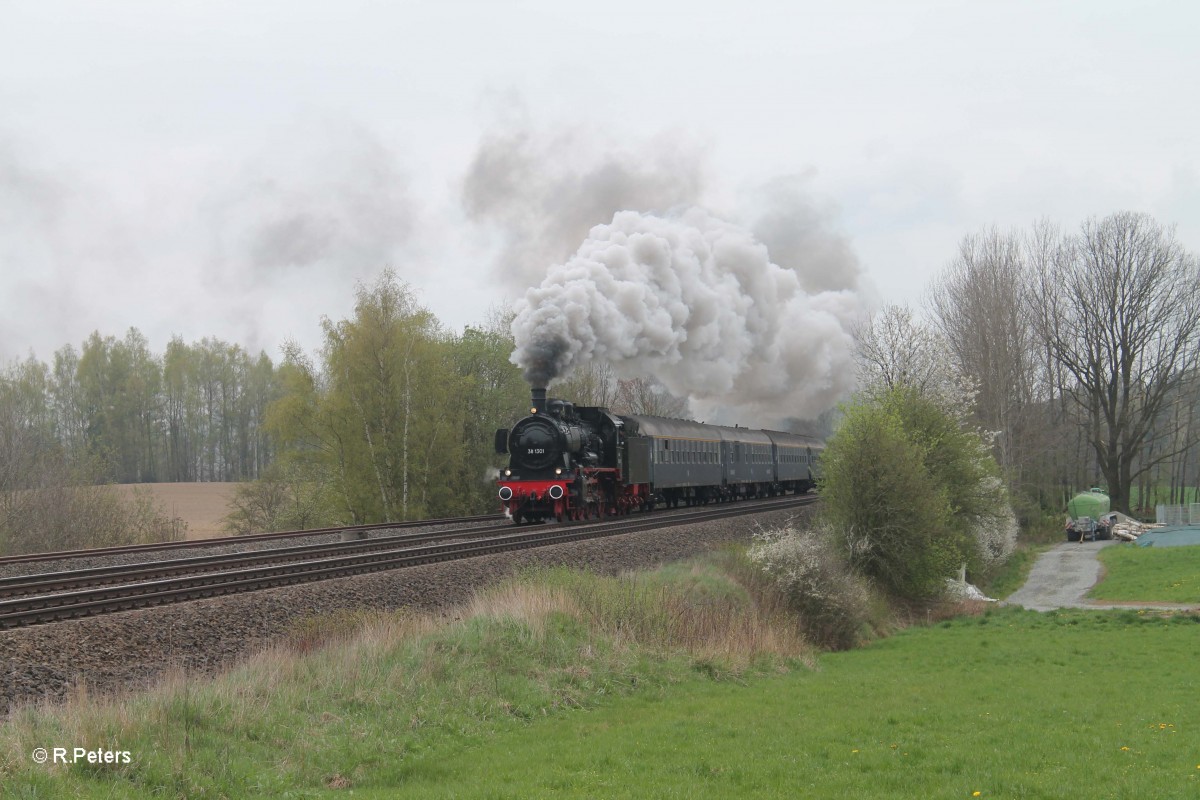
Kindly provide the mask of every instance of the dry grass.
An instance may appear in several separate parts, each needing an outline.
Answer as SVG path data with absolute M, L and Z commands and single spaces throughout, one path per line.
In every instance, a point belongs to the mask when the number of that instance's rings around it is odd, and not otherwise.
M 223 520 L 230 510 L 230 502 L 236 489 L 240 484 L 232 482 L 208 482 L 204 483 L 152 483 L 120 485 L 116 487 L 124 500 L 131 500 L 135 491 L 148 492 L 155 502 L 160 505 L 168 517 L 182 519 L 187 525 L 187 539 L 203 539 L 228 535 L 223 529 Z

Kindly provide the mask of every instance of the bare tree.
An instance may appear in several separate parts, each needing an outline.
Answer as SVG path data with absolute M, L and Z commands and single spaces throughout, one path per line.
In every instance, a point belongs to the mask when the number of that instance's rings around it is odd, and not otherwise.
M 912 311 L 906 306 L 888 305 L 855 326 L 852 331 L 855 341 L 855 351 L 860 389 L 867 395 L 904 386 L 915 389 L 923 395 L 937 400 L 946 409 L 961 413 L 970 405 L 970 391 L 955 371 L 947 354 L 948 346 L 936 330 L 914 319 Z
M 592 406 L 609 407 L 613 405 L 616 398 L 617 388 L 617 380 L 611 366 L 603 361 L 591 361 L 574 370 L 570 376 L 555 383 L 550 392 L 552 396 L 569 400 L 580 406 Z
M 1016 481 L 1033 434 L 1039 366 L 1034 332 L 1024 301 L 1026 262 L 1021 237 L 1015 233 L 1001 233 L 995 229 L 963 238 L 958 255 L 931 286 L 928 302 L 934 327 L 940 332 L 956 368 L 976 385 L 975 414 L 980 427 L 995 433 L 996 457 L 1005 471 Z
M 613 410 L 622 413 L 636 414 L 680 418 L 688 414 L 688 400 L 673 395 L 655 380 L 646 378 L 619 379 Z
M 1114 507 L 1129 512 L 1132 481 L 1163 461 L 1177 456 L 1193 445 L 1180 431 L 1164 430 L 1191 416 L 1172 413 L 1171 403 L 1195 401 L 1187 387 L 1194 384 L 1200 353 L 1200 272 L 1196 259 L 1179 244 L 1172 229 L 1165 228 L 1146 215 L 1124 212 L 1085 222 L 1079 234 L 1064 241 L 1032 277 L 1030 297 L 1034 323 L 1056 368 L 1062 370 L 1065 398 L 1078 409 Z M 1153 438 L 1171 443 L 1147 455 L 1145 446 Z

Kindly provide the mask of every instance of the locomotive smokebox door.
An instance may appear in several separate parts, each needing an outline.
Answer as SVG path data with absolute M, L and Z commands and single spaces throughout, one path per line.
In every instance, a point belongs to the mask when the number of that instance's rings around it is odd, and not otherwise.
M 495 452 L 498 454 L 508 454 L 508 447 L 509 429 L 498 429 L 495 434 Z

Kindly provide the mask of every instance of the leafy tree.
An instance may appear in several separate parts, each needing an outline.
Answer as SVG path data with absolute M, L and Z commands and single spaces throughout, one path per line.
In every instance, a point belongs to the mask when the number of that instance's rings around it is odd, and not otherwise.
M 284 396 L 269 411 L 272 428 L 289 448 L 289 456 L 324 470 L 337 492 L 342 513 L 354 523 L 414 519 L 459 509 L 462 503 L 448 478 L 457 472 L 463 451 L 464 384 L 455 363 L 452 339 L 443 333 L 435 317 L 415 302 L 411 290 L 388 270 L 373 287 L 359 286 L 354 319 L 324 322 L 326 343 L 320 372 L 294 348 L 289 351 L 283 376 Z
M 494 432 L 500 428 L 507 428 L 529 403 L 529 389 L 518 368 L 508 360 L 515 347 L 506 319 L 497 318 L 488 326 L 479 328 L 469 327 L 452 344 L 455 364 L 463 387 L 463 396 L 457 401 L 463 403 L 463 425 L 462 432 L 463 458 L 457 475 L 452 478 L 456 494 L 463 499 L 463 511 L 469 513 L 483 513 L 497 508 L 494 480 L 496 470 L 504 461 L 494 453 Z
M 86 438 L 87 424 L 78 373 L 79 355 L 72 346 L 66 345 L 54 353 L 50 389 L 50 402 L 53 408 L 57 437 L 62 443 L 68 458 L 75 459 L 82 458 L 86 452 Z
M 858 569 L 899 596 L 919 601 L 942 593 L 944 582 L 964 563 L 976 573 L 991 561 L 976 534 L 980 526 L 999 525 L 1007 516 L 1007 496 L 984 439 L 936 402 L 910 386 L 898 385 L 845 408 L 845 418 L 823 454 L 821 488 L 826 517 L 842 535 L 849 560 Z

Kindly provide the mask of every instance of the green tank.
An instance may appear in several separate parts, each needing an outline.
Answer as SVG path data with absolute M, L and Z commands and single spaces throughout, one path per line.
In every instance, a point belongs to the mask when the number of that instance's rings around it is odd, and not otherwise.
M 1082 517 L 1089 517 L 1095 521 L 1110 511 L 1110 501 L 1108 496 L 1098 488 L 1094 488 L 1088 491 L 1079 493 L 1070 500 L 1067 505 L 1067 512 L 1072 519 L 1078 519 Z

